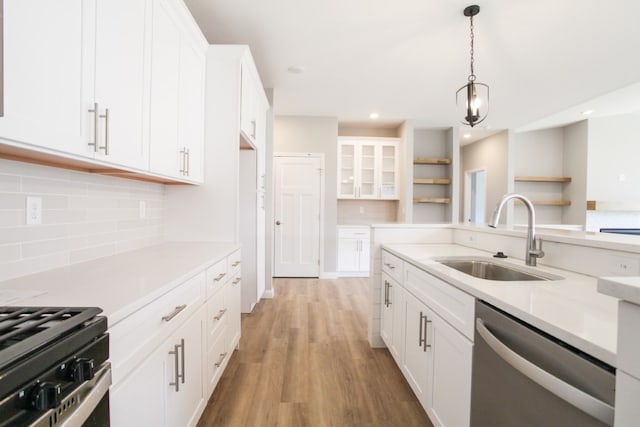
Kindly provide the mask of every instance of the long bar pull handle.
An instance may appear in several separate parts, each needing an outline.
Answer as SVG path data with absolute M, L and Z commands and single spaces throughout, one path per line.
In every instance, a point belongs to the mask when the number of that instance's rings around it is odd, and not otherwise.
M 179 377 L 180 379 L 179 370 L 179 352 L 178 354 L 179 345 L 174 345 L 174 350 L 169 352 L 169 354 L 174 356 L 174 366 L 175 382 L 170 382 L 169 385 L 175 387 L 175 391 L 179 393 Z
M 614 417 L 614 408 L 610 405 L 565 382 L 537 366 L 513 351 L 492 334 L 486 326 L 482 319 L 476 319 L 476 328 L 479 334 L 494 352 L 515 369 L 553 394 L 577 408 L 608 425 L 613 425 Z
M 181 161 L 179 173 L 180 173 L 183 175 L 185 175 L 186 171 L 186 149 L 184 148 L 180 150 Z
M 235 261 L 232 265 L 232 267 L 235 267 L 241 264 L 241 261 Z
M 221 273 L 212 280 L 215 282 L 219 282 L 225 275 L 226 277 L 226 273 Z
M 94 152 L 98 152 L 98 140 L 99 120 L 99 116 L 98 103 L 94 103 L 94 105 L 93 109 L 88 109 L 88 113 L 89 112 L 94 114 L 94 136 L 93 143 L 88 143 L 89 146 L 93 146 L 94 148 Z
M 387 300 L 388 306 L 391 305 L 392 305 L 392 301 L 390 297 L 390 289 L 393 287 L 391 282 L 388 282 L 387 293 Z
M 239 282 L 240 284 L 241 278 L 239 277 L 237 278 L 232 281 L 232 285 L 237 285 Z
M 104 150 L 105 151 L 105 155 L 109 155 L 109 110 L 110 109 L 106 108 L 105 113 L 99 116 L 100 118 L 104 118 L 105 120 L 105 136 L 104 145 L 99 147 L 99 148 Z
M 180 377 L 183 384 L 185 383 L 185 344 L 184 339 L 181 339 L 181 344 L 179 345 L 181 348 L 181 356 L 182 354 L 181 363 L 181 372 Z
M 213 317 L 214 320 L 218 321 L 223 317 L 227 310 L 228 309 L 223 309 L 219 311 L 218 315 Z
M 428 324 L 433 322 L 429 320 L 427 316 L 425 316 L 424 335 L 423 348 L 423 352 L 427 352 L 427 348 L 431 348 L 431 344 L 428 344 Z
M 213 365 L 217 368 L 219 368 L 223 362 L 227 355 L 227 352 L 223 353 L 221 353 L 220 356 L 219 360 Z
M 385 280 L 384 283 L 384 303 L 387 308 L 388 306 L 388 281 Z
M 182 305 L 175 307 L 175 308 L 171 313 L 167 315 L 162 317 L 162 321 L 169 322 L 188 306 L 186 304 L 182 304 Z
M 424 316 L 422 312 L 420 312 L 420 316 L 419 333 L 419 346 L 423 346 L 425 340 L 423 332 L 423 326 L 424 324 L 423 319 L 427 317 L 425 316 Z
M 252 127 L 252 132 L 251 136 L 255 141 L 256 135 L 256 121 L 255 119 L 251 121 Z
M 186 176 L 189 176 L 190 170 L 190 153 L 189 149 L 184 150 L 187 152 L 185 153 L 186 159 L 186 168 L 185 166 L 186 172 Z

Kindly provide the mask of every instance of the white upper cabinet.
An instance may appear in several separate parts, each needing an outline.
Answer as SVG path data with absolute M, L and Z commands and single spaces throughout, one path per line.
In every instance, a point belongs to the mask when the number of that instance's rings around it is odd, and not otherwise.
M 150 170 L 154 172 L 185 180 L 201 182 L 203 177 L 202 158 L 204 139 L 204 95 L 205 45 L 194 41 L 189 33 L 185 24 L 175 12 L 175 6 L 170 0 L 156 0 L 153 16 L 151 95 L 150 124 Z
M 365 138 L 341 137 L 338 141 L 338 198 L 347 199 L 397 199 L 398 165 L 399 161 L 397 153 L 398 140 L 394 138 Z
M 95 98 L 87 102 L 87 109 L 95 109 L 93 103 L 97 104 L 98 112 L 89 112 L 92 116 L 98 114 L 97 128 L 93 125 L 88 126 L 94 136 L 89 138 L 92 143 L 97 136 L 98 145 L 93 147 L 96 158 L 109 162 L 144 170 L 148 168 L 148 139 L 144 125 L 148 102 L 148 95 L 146 83 L 149 71 L 148 54 L 150 43 L 149 39 L 151 0 L 111 0 L 97 2 L 95 18 Z
M 86 155 L 90 120 L 86 100 L 93 98 L 93 44 L 94 36 L 84 24 L 93 11 L 92 3 L 76 0 L 4 0 L 4 88 L 5 106 L 4 117 L 0 118 L 0 138 L 11 140 L 5 142 L 47 147 L 60 152 Z
M 57 156 L 57 163 L 63 166 L 67 158 L 118 169 L 194 183 L 202 182 L 203 173 L 205 56 L 207 43 L 182 0 L 61 0 L 53 2 L 44 0 L 4 0 L 5 44 L 5 116 L 0 119 L 0 143 L 20 148 L 22 156 L 28 158 L 30 152 Z
M 242 136 L 253 146 L 260 149 L 264 147 L 264 129 L 266 117 L 265 114 L 268 108 L 268 103 L 264 93 L 263 87 L 252 60 L 244 57 L 241 66 L 241 97 L 240 128 Z

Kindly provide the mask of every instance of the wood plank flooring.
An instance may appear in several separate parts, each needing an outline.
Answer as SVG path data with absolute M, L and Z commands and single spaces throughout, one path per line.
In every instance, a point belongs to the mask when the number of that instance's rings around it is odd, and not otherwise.
M 367 279 L 320 280 L 316 279 L 274 279 L 275 298 L 268 300 L 262 300 L 251 314 L 242 316 L 242 336 L 239 350 L 234 353 L 199 422 L 197 427 L 230 426 L 433 426 L 430 422 L 389 353 L 386 349 L 372 349 L 367 340 L 367 324 L 369 304 Z

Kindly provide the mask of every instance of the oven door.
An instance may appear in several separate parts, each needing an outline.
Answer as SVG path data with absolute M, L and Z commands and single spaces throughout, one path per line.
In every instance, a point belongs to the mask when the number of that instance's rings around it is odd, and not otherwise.
M 95 374 L 93 379 L 84 382 L 64 399 L 58 406 L 43 413 L 30 427 L 106 427 L 110 426 L 109 409 L 109 397 L 108 393 L 111 382 L 111 367 L 109 362 L 105 362 Z

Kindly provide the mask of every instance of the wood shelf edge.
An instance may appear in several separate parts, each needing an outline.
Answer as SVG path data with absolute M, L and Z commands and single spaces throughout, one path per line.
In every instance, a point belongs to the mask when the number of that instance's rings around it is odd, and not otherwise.
M 451 159 L 449 158 L 440 158 L 420 157 L 415 157 L 413 161 L 414 164 L 428 164 L 437 165 L 439 164 L 443 165 L 447 165 L 451 164 Z
M 428 203 L 445 204 L 449 204 L 451 199 L 447 198 L 414 198 L 413 201 L 415 203 Z
M 557 177 L 535 176 L 515 176 L 514 180 L 517 182 L 548 182 L 567 183 L 572 182 L 572 177 Z
M 416 178 L 413 180 L 413 184 L 439 185 L 446 185 L 451 184 L 451 179 L 439 178 Z

